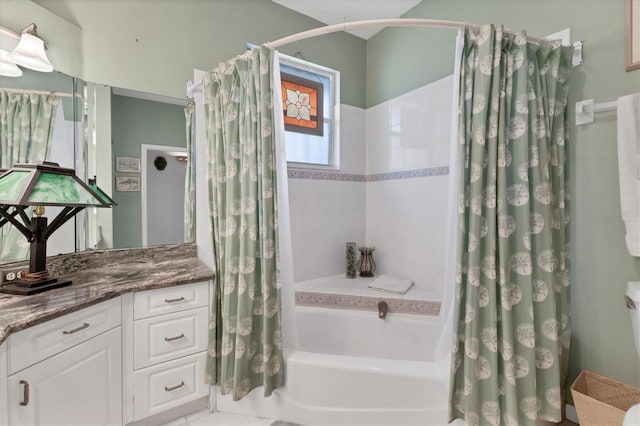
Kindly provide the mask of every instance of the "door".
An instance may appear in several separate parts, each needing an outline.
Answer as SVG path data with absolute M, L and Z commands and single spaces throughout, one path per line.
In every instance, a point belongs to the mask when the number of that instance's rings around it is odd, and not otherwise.
M 185 147 L 177 147 L 141 144 L 141 174 L 142 178 L 141 193 L 141 234 L 143 247 L 170 244 L 185 243 L 184 226 L 185 194 L 185 182 L 187 167 L 187 153 Z
M 14 374 L 9 377 L 9 424 L 16 425 L 109 425 L 122 423 L 121 346 L 121 326 L 111 330 Z

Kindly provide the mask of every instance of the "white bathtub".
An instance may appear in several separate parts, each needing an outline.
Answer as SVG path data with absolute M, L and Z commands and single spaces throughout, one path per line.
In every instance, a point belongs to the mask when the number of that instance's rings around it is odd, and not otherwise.
M 432 360 L 438 334 L 436 317 L 389 313 L 385 320 L 379 319 L 376 312 L 296 306 L 301 350 L 286 352 L 286 388 L 275 390 L 271 397 L 263 398 L 263 388 L 256 389 L 240 401 L 234 402 L 231 397 L 218 394 L 217 409 L 222 411 L 277 419 L 309 425 L 446 425 L 449 372 L 449 359 Z

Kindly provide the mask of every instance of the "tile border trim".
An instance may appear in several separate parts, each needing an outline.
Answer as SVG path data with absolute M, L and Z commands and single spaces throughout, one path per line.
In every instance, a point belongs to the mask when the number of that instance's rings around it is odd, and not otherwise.
M 370 311 L 378 312 L 377 303 L 381 300 L 385 300 L 388 304 L 388 310 L 389 314 L 398 313 L 413 314 L 431 316 L 439 316 L 441 303 L 439 302 L 411 299 L 386 298 L 383 296 L 377 297 L 324 293 L 301 291 L 295 291 L 295 303 L 300 306 L 321 307 L 325 308 Z
M 363 182 L 365 181 L 365 175 L 357 174 L 342 173 L 337 171 L 305 170 L 307 169 L 288 169 L 288 177 L 295 179 L 302 179 L 325 180 L 340 181 Z
M 395 180 L 402 179 L 448 175 L 449 173 L 449 166 L 440 166 L 436 167 L 413 169 L 366 175 L 366 182 L 388 180 Z
M 298 169 L 288 169 L 288 177 L 294 179 L 330 180 L 335 181 L 364 182 L 371 182 L 389 180 L 395 180 L 424 177 L 449 175 L 449 166 L 439 166 L 437 167 L 421 168 L 415 169 L 395 171 L 367 175 L 361 174 L 342 173 L 338 171 L 326 171 Z

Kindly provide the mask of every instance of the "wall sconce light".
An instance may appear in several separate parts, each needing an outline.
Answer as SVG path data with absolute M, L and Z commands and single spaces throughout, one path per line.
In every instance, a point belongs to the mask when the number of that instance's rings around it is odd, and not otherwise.
M 19 65 L 36 71 L 45 72 L 53 72 L 53 67 L 46 54 L 43 40 L 38 37 L 37 32 L 37 27 L 35 23 L 31 23 L 21 33 L 19 42 L 15 49 L 9 54 L 9 58 Z
M 8 58 L 9 52 L 8 52 L 0 48 L 0 75 L 10 77 L 19 77 L 23 75 L 23 71 L 17 66 L 15 62 Z
M 19 34 L 7 28 L 0 27 L 0 33 L 18 41 L 17 45 L 9 54 L 4 51 L 0 52 L 0 75 L 11 77 L 18 77 L 22 75 L 22 71 L 17 65 L 37 71 L 42 72 L 53 72 L 53 67 L 46 54 L 43 40 L 38 37 L 36 24 L 33 23 L 28 26 Z
M 105 193 L 95 186 L 96 190 L 83 182 L 76 176 L 74 170 L 60 167 L 57 163 L 41 162 L 34 165 L 26 164 L 15 165 L 12 169 L 0 174 L 0 228 L 9 222 L 26 237 L 30 244 L 30 260 L 28 272 L 23 274 L 20 279 L 13 280 L 10 284 L 0 287 L 0 293 L 29 295 L 56 288 L 70 285 L 72 281 L 59 281 L 49 275 L 46 269 L 46 243 L 48 238 L 66 222 L 86 207 L 111 207 L 116 204 Z M 44 215 L 44 206 L 59 206 L 64 207 L 49 225 Z M 30 206 L 35 206 L 33 218 L 29 218 L 26 209 Z

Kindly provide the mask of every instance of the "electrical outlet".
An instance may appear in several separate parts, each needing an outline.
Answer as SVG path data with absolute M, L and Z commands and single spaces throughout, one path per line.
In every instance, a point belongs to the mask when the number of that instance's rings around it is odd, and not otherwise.
M 21 278 L 24 267 L 19 268 L 11 268 L 5 269 L 0 271 L 0 285 L 7 284 L 16 279 Z

